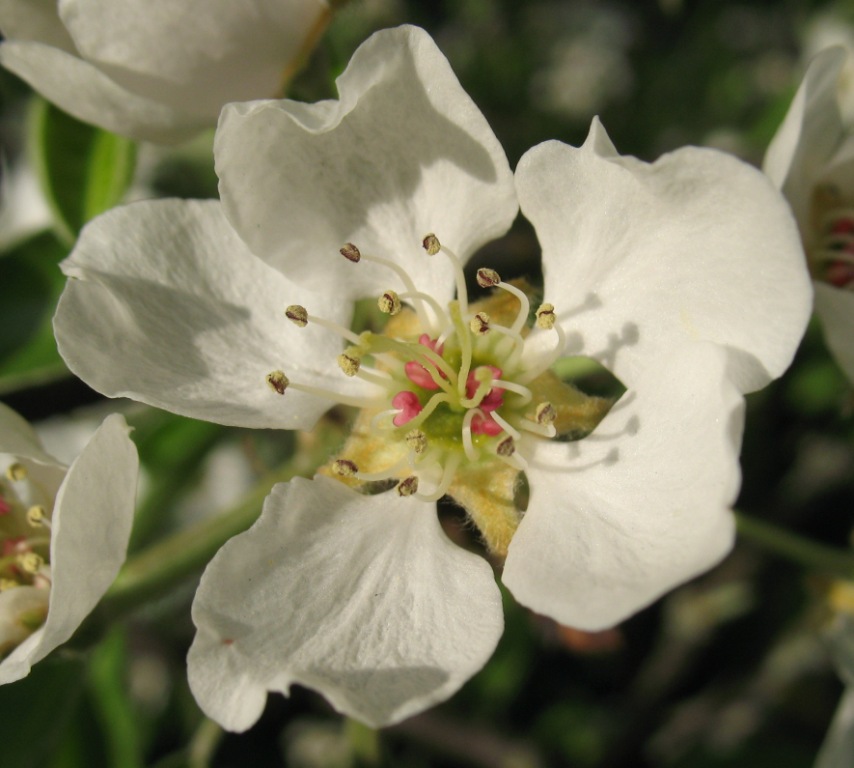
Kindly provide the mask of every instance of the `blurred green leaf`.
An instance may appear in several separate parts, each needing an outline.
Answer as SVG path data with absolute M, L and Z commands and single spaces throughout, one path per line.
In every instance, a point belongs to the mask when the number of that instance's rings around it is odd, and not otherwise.
M 87 221 L 117 204 L 129 187 L 135 167 L 136 145 L 131 141 L 78 121 L 45 101 L 37 99 L 31 119 L 32 142 L 36 167 L 45 196 L 55 216 L 57 230 L 61 238 L 69 243 L 74 243 L 78 232 Z
M 36 665 L 29 676 L 17 682 L 0 687 L 0 710 L 8 715 L 0 719 L 0 744 L 2 748 L 2 765 L 20 768 L 40 766 L 56 746 L 72 717 L 83 689 L 83 665 L 77 660 L 72 661 L 51 659 Z
M 52 329 L 52 319 L 57 301 L 65 282 L 58 265 L 68 252 L 51 232 L 43 232 L 21 243 L 0 258 L 0 327 L 4 328 L 0 340 L 0 395 L 64 375 L 67 371 L 57 351 Z
M 142 740 L 138 729 L 139 719 L 136 715 L 129 696 L 127 682 L 127 656 L 124 628 L 116 627 L 92 654 L 89 667 L 90 691 L 95 709 L 105 735 L 111 763 L 116 768 L 141 768 L 144 764 L 142 753 Z

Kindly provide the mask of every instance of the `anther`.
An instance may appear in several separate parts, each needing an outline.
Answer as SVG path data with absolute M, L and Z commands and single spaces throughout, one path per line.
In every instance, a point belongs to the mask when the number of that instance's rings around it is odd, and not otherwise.
M 28 475 L 28 472 L 25 466 L 19 463 L 13 463 L 7 467 L 6 472 L 7 478 L 12 481 L 21 481 L 26 479 Z
M 361 254 L 357 246 L 352 243 L 348 243 L 338 251 L 345 257 L 345 258 L 354 263 L 358 263 L 361 259 Z
M 535 419 L 538 424 L 547 425 L 551 425 L 555 422 L 557 415 L 555 408 L 551 403 L 546 401 L 539 404 L 536 409 L 535 414 Z
M 267 375 L 266 380 L 269 386 L 279 395 L 284 395 L 285 392 L 290 382 L 282 370 L 276 370 Z
M 14 580 L 5 578 L 0 578 L 0 593 L 19 586 L 18 582 Z
M 402 306 L 400 298 L 398 294 L 392 290 L 387 290 L 378 298 L 377 303 L 378 307 L 383 314 L 396 315 L 401 311 Z
M 418 489 L 418 480 L 417 476 L 412 475 L 401 481 L 396 487 L 398 494 L 402 497 L 407 497 L 416 493 Z
M 536 312 L 536 323 L 538 328 L 549 330 L 555 327 L 556 317 L 553 304 L 548 303 L 542 303 Z
M 417 429 L 413 429 L 406 434 L 405 441 L 408 447 L 416 454 L 422 454 L 426 450 L 428 442 L 426 434 L 421 430 Z
M 29 508 L 26 513 L 26 519 L 30 526 L 37 528 L 45 526 L 47 524 L 46 515 L 46 511 L 44 507 L 40 505 L 34 505 Z
M 497 455 L 506 458 L 512 456 L 516 451 L 514 437 L 508 436 L 497 445 L 496 450 Z
M 469 325 L 472 332 L 476 335 L 484 335 L 488 333 L 490 329 L 490 316 L 485 312 L 477 312 L 471 320 Z
M 44 564 L 44 559 L 39 555 L 33 552 L 27 552 L 18 556 L 17 561 L 22 570 L 30 574 L 36 574 Z
M 441 249 L 441 244 L 435 234 L 430 233 L 422 240 L 422 245 L 426 252 L 431 256 L 437 254 Z
M 289 305 L 285 312 L 285 316 L 299 327 L 305 327 L 308 322 L 308 313 L 306 309 L 299 305 Z
M 354 477 L 358 472 L 358 467 L 353 461 L 345 459 L 339 459 L 332 463 L 332 472 L 336 475 L 342 477 Z
M 482 268 L 477 271 L 476 280 L 479 286 L 483 288 L 488 288 L 496 286 L 502 281 L 499 275 L 495 270 L 488 268 Z
M 351 377 L 355 376 L 359 371 L 360 367 L 360 360 L 357 358 L 346 353 L 342 353 L 337 358 L 337 362 L 342 371 L 348 376 Z

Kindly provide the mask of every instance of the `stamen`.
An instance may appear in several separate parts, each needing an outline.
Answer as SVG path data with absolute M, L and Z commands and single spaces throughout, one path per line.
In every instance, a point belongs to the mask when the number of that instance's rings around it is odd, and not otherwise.
M 266 380 L 269 386 L 279 395 L 284 395 L 285 392 L 290 383 L 288 377 L 280 369 L 267 374 Z
M 401 481 L 397 486 L 397 492 L 402 497 L 407 497 L 416 493 L 418 489 L 418 480 L 417 476 L 412 475 Z
M 18 555 L 17 562 L 21 569 L 30 574 L 37 574 L 44 564 L 44 559 L 39 555 L 33 552 L 27 552 L 22 554 Z
M 304 327 L 310 322 L 324 327 L 349 341 L 353 344 L 360 345 L 362 340 L 359 336 L 348 329 L 330 320 L 309 314 L 305 308 L 299 305 L 290 305 L 285 312 L 286 317 L 299 327 Z
M 424 501 L 436 501 L 445 495 L 455 476 L 457 469 L 462 461 L 460 455 L 453 455 L 448 458 L 443 468 L 443 474 L 440 482 L 436 489 L 432 492 L 427 494 L 417 494 L 418 498 Z
M 523 397 L 523 405 L 532 400 L 532 394 L 531 390 L 524 386 L 513 382 L 500 379 L 495 379 L 492 383 L 493 388 L 512 392 Z
M 424 453 L 428 444 L 427 436 L 424 432 L 418 429 L 413 429 L 408 432 L 405 437 L 405 441 L 407 445 L 415 454 L 419 455 Z
M 276 370 L 266 376 L 267 384 L 278 394 L 283 396 L 288 388 L 304 392 L 308 394 L 330 400 L 338 404 L 352 406 L 358 408 L 375 408 L 379 404 L 376 398 L 372 399 L 348 396 L 340 393 L 291 381 L 281 370 Z
M 358 472 L 358 467 L 353 461 L 345 459 L 339 459 L 332 463 L 332 472 L 339 477 L 354 477 Z
M 553 425 L 557 417 L 557 412 L 553 405 L 547 401 L 543 401 L 537 407 L 535 413 L 536 423 L 544 425 Z
M 553 424 L 539 424 L 524 418 L 518 425 L 521 430 L 522 430 L 548 438 L 552 438 L 556 436 L 557 432 Z
M 479 312 L 474 315 L 470 322 L 470 328 L 473 333 L 478 336 L 486 335 L 490 330 L 490 320 L 489 315 L 485 312 Z
M 342 371 L 349 377 L 353 377 L 359 372 L 361 364 L 360 359 L 346 353 L 342 353 L 337 358 L 337 362 Z
M 487 268 L 480 268 L 476 274 L 476 280 L 479 286 L 483 288 L 489 288 L 497 286 L 501 283 L 501 279 L 499 273 L 493 269 Z
M 496 455 L 503 457 L 511 457 L 516 451 L 514 440 L 510 435 L 498 443 L 496 447 Z
M 26 518 L 29 525 L 36 528 L 41 527 L 46 527 L 50 530 L 51 522 L 47 517 L 45 508 L 40 505 L 34 505 L 27 510 L 26 514 Z
M 490 415 L 495 422 L 506 432 L 512 437 L 517 440 L 521 437 L 521 433 L 519 432 L 496 411 L 492 411 Z
M 363 260 L 367 262 L 372 262 L 378 264 L 394 271 L 402 281 L 407 291 L 415 296 L 418 292 L 413 280 L 405 270 L 398 264 L 393 261 L 374 256 L 363 255 L 355 245 L 348 243 L 344 248 L 340 249 L 341 254 L 346 258 L 352 262 L 357 263 Z M 423 304 L 419 302 L 415 304 L 414 308 L 422 324 L 427 327 L 433 328 L 433 323 L 424 310 Z
M 393 290 L 387 290 L 378 298 L 377 303 L 379 310 L 385 314 L 393 316 L 397 314 L 401 311 L 402 307 L 400 296 Z
M 566 345 L 566 336 L 561 324 L 556 322 L 556 318 L 551 327 L 557 336 L 557 342 L 554 348 L 541 359 L 538 364 L 530 366 L 526 373 L 518 377 L 519 382 L 526 384 L 533 380 L 551 367 L 559 358 L 563 356 Z M 544 322 L 549 322 L 549 312 L 543 312 Z M 538 327 L 544 327 L 539 325 L 539 316 L 538 319 Z M 553 313 L 554 309 L 553 306 L 551 312 Z
M 464 452 L 469 461 L 474 462 L 479 458 L 479 451 L 475 448 L 472 438 L 471 422 L 475 416 L 479 415 L 483 418 L 483 413 L 480 409 L 474 408 L 467 411 L 464 416 L 463 420 L 461 433 Z
M 25 466 L 19 463 L 13 463 L 7 467 L 6 472 L 7 478 L 12 481 L 22 481 L 26 479 L 28 475 L 28 472 Z
M 550 330 L 555 327 L 556 318 L 555 309 L 553 305 L 549 303 L 542 303 L 536 312 L 536 324 L 538 328 Z
M 441 244 L 435 234 L 430 233 L 424 238 L 422 245 L 429 255 L 434 255 L 440 251 L 446 255 L 450 260 L 453 266 L 457 293 L 457 300 L 460 306 L 462 315 L 465 316 L 468 312 L 468 306 L 467 291 L 464 273 L 462 265 L 458 257 L 448 248 Z
M 308 322 L 308 314 L 306 309 L 299 305 L 291 305 L 286 308 L 285 313 L 286 317 L 299 327 L 305 327 Z

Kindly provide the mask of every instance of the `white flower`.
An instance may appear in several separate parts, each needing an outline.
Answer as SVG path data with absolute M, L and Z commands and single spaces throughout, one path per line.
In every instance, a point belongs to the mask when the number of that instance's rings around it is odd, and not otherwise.
M 0 29 L 7 41 L 0 45 L 0 62 L 49 100 L 77 118 L 131 138 L 168 143 L 182 140 L 215 123 L 221 108 L 226 102 L 274 96 L 291 67 L 296 65 L 307 41 L 322 25 L 329 11 L 326 0 L 71 0 L 0 0 Z
M 68 639 L 93 608 L 114 579 L 124 559 L 133 516 L 138 460 L 125 420 L 119 415 L 108 416 L 77 459 L 67 468 L 44 451 L 31 427 L 13 411 L 0 404 L 0 547 L 0 685 L 26 677 L 32 666 Z
M 789 200 L 800 229 L 815 290 L 815 310 L 822 323 L 828 346 L 847 376 L 854 382 L 854 343 L 850 332 L 854 322 L 854 126 L 843 124 L 838 101 L 838 79 L 846 58 L 844 48 L 830 48 L 814 58 L 783 122 L 768 149 L 763 169 Z
M 789 208 L 763 174 L 716 150 L 682 149 L 651 165 L 618 155 L 598 121 L 581 149 L 550 141 L 528 152 L 513 175 L 493 133 L 426 32 L 408 27 L 378 33 L 361 46 L 338 82 L 340 100 L 308 105 L 283 100 L 231 105 L 224 110 L 214 146 L 223 202 L 144 202 L 113 211 L 89 224 L 64 268 L 70 278 L 54 323 L 61 352 L 75 373 L 107 395 L 122 394 L 187 415 L 242 426 L 309 429 L 334 401 L 362 407 L 349 440 L 316 479 L 275 486 L 255 527 L 228 542 L 208 566 L 193 606 L 198 634 L 189 657 L 190 682 L 203 709 L 228 729 L 246 729 L 258 718 L 268 692 L 300 683 L 323 692 L 338 709 L 373 725 L 394 722 L 447 697 L 484 664 L 502 631 L 500 596 L 488 563 L 450 543 L 437 523 L 435 501 L 446 492 L 463 506 L 493 555 L 506 558 L 503 580 L 519 601 L 566 624 L 593 629 L 612 625 L 720 559 L 733 543 L 731 505 L 738 486 L 742 391 L 760 387 L 787 367 L 810 312 L 809 282 Z M 469 304 L 461 266 L 479 246 L 507 231 L 520 206 L 537 230 L 543 249 L 545 294 L 531 329 L 528 287 L 505 283 L 490 269 L 477 273 L 492 295 Z M 567 354 L 584 354 L 603 362 L 629 389 L 617 405 L 565 386 L 547 368 Z M 355 299 L 371 297 L 391 316 L 383 333 L 347 331 Z M 531 489 L 524 517 L 515 497 L 523 472 Z

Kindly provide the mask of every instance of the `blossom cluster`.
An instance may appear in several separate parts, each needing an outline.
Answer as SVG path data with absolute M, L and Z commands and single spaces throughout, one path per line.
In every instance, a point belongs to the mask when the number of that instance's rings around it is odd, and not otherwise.
M 512 170 L 498 139 L 428 33 L 411 25 L 377 32 L 362 44 L 336 82 L 339 98 L 310 104 L 276 97 L 331 12 L 323 0 L 273 2 L 82 0 L 0 2 L 0 62 L 76 117 L 137 139 L 175 143 L 218 121 L 213 145 L 220 200 L 145 200 L 112 209 L 88 223 L 62 268 L 68 280 L 53 321 L 58 348 L 69 369 L 101 394 L 132 399 L 185 416 L 251 429 L 311 430 L 334 405 L 354 409 L 347 438 L 313 474 L 271 487 L 258 522 L 223 545 L 205 569 L 191 611 L 197 634 L 188 655 L 189 684 L 203 712 L 229 730 L 244 731 L 259 719 L 269 694 L 300 684 L 321 692 L 337 710 L 374 727 L 395 723 L 449 697 L 487 662 L 504 630 L 500 581 L 520 604 L 565 625 L 592 631 L 613 626 L 722 560 L 733 546 L 745 397 L 782 375 L 792 361 L 815 302 L 830 348 L 853 380 L 854 224 L 851 139 L 835 98 L 843 53 L 829 50 L 815 59 L 766 157 L 764 172 L 720 150 L 685 146 L 650 163 L 620 154 L 597 118 L 580 148 L 550 140 L 532 147 Z M 43 452 L 27 424 L 3 408 L 1 510 L 4 566 L 0 578 L 0 683 L 14 680 L 71 634 L 113 580 L 124 558 L 132 515 L 137 460 L 123 420 L 112 415 L 67 471 Z M 506 234 L 520 214 L 531 224 L 542 252 L 542 285 L 515 274 L 505 278 L 477 252 Z M 625 391 L 620 397 L 591 396 L 557 375 L 561 363 L 585 357 L 610 372 Z M 474 535 L 463 547 L 440 520 L 439 506 L 454 505 Z M 367 298 L 382 321 L 354 328 L 354 309 Z M 180 40 L 169 32 L 202 15 L 208 21 Z

